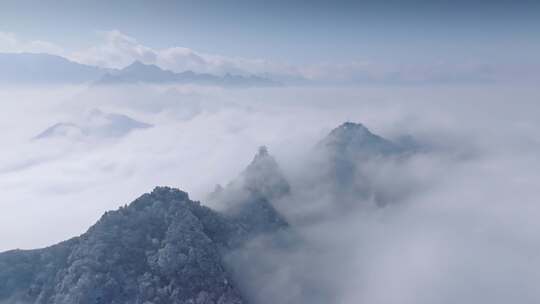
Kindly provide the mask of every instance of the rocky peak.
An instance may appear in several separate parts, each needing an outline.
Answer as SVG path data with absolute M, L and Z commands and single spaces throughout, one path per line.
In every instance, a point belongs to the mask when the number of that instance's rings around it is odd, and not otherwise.
M 267 199 L 272 199 L 277 198 L 286 194 L 290 191 L 290 186 L 283 174 L 276 160 L 269 154 L 268 150 L 265 146 L 261 146 L 251 163 L 246 168 L 243 172 L 241 177 L 243 181 L 244 188 L 251 193 L 257 196 L 261 196 Z
M 329 152 L 338 156 L 346 154 L 350 156 L 355 156 L 368 157 L 389 155 L 402 152 L 400 147 L 392 142 L 382 137 L 372 133 L 370 130 L 361 123 L 346 122 L 331 131 L 318 145 L 321 148 L 325 149 Z
M 240 240 L 252 237 L 261 234 L 265 234 L 281 230 L 289 225 L 284 218 L 274 207 L 272 202 L 283 197 L 290 192 L 290 186 L 280 169 L 278 163 L 269 153 L 267 147 L 261 146 L 251 162 L 241 174 L 224 188 L 219 186 L 212 192 L 208 198 L 220 205 L 226 218 L 240 227 Z
M 131 63 L 131 64 L 127 66 L 122 69 L 124 71 L 135 71 L 147 69 L 151 69 L 154 70 L 158 69 L 162 70 L 160 68 L 154 65 L 150 64 L 146 64 L 138 60 L 136 60 Z
M 269 156 L 268 150 L 266 146 L 260 146 L 258 150 L 258 152 L 255 157 L 255 159 L 262 158 Z
M 370 130 L 361 123 L 346 122 L 331 131 L 330 136 L 341 138 L 349 138 L 369 136 L 374 136 L 374 134 L 370 132 Z

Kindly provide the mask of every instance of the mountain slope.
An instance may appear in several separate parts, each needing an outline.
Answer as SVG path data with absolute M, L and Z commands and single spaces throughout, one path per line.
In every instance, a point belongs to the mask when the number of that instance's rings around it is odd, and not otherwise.
M 81 64 L 70 61 L 62 57 L 48 54 L 16 53 L 0 53 L 0 84 L 75 84 L 95 81 L 107 73 L 108 70 Z
M 207 208 L 190 200 L 185 192 L 165 187 L 157 187 L 152 193 L 143 195 L 128 206 L 107 213 L 83 235 L 66 242 L 44 249 L 29 251 L 13 251 L 0 254 L 0 301 L 40 303 L 221 303 L 243 303 L 242 298 L 225 271 L 221 261 L 220 250 L 228 247 L 227 240 L 236 236 L 235 224 Z

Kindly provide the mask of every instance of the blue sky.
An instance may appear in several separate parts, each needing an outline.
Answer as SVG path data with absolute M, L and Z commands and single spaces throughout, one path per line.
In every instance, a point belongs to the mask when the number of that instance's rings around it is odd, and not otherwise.
M 257 58 L 299 64 L 326 62 L 331 63 L 358 61 L 372 61 L 390 63 L 431 63 L 436 62 L 459 63 L 475 62 L 494 63 L 538 63 L 540 50 L 540 1 L 461 1 L 422 0 L 400 1 L 249 1 L 243 0 L 221 1 L 151 1 L 131 0 L 103 1 L 61 0 L 51 1 L 25 0 L 13 1 L 0 1 L 0 31 L 14 33 L 23 39 L 48 41 L 71 50 L 90 47 L 100 39 L 96 32 L 116 29 L 136 39 L 142 44 L 157 48 L 182 46 L 208 53 L 249 58 Z

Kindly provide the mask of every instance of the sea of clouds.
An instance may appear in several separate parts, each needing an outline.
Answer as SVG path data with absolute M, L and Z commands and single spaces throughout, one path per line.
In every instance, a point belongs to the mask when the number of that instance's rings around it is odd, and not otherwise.
M 244 250 L 230 254 L 228 260 L 242 289 L 254 303 L 539 303 L 540 296 L 535 284 L 540 280 L 540 227 L 538 223 L 540 184 L 539 89 L 525 86 L 476 86 L 324 88 L 306 87 L 302 88 L 230 89 L 188 86 L 134 86 L 121 87 L 5 87 L 0 90 L 0 122 L 2 147 L 0 154 L 0 250 L 44 247 L 82 233 L 105 212 L 125 204 L 157 185 L 169 185 L 187 191 L 192 198 L 203 202 L 216 184 L 226 184 L 235 178 L 252 159 L 259 146 L 266 145 L 277 160 L 292 186 L 291 196 L 274 203 L 289 221 L 295 232 L 293 243 L 285 248 L 264 240 L 256 240 Z M 389 139 L 411 135 L 427 149 L 402 161 L 363 163 L 371 184 L 390 194 L 394 201 L 382 207 L 375 207 L 361 200 L 345 212 L 335 211 L 340 202 L 332 201 L 322 190 L 324 185 L 306 186 L 306 181 L 312 172 L 308 160 L 318 142 L 343 121 L 361 122 L 373 132 Z M 35 140 L 35 136 L 56 123 L 81 123 L 96 109 L 108 113 L 123 114 L 154 127 L 135 130 L 124 136 L 86 136 L 78 134 Z

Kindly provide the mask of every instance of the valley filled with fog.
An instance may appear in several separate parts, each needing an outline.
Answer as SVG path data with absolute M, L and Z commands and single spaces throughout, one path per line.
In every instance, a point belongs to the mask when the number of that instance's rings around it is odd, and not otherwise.
M 262 146 L 274 157 L 290 187 L 290 194 L 271 201 L 274 207 L 286 219 L 294 235 L 293 245 L 281 246 L 264 239 L 253 239 L 248 245 L 224 256 L 245 297 L 253 303 L 506 303 L 518 298 L 520 303 L 538 303 L 540 295 L 535 285 L 540 278 L 540 225 L 536 219 L 539 213 L 540 153 L 539 89 L 526 85 L 470 85 L 330 87 L 314 86 L 229 87 L 173 84 L 45 85 L 3 85 L 0 91 L 1 109 L 0 190 L 2 194 L 0 218 L 0 250 L 42 248 L 84 233 L 105 211 L 117 209 L 157 186 L 171 186 L 187 192 L 190 198 L 219 211 L 224 206 L 212 195 L 217 184 L 226 187 L 245 169 Z M 356 159 L 347 181 L 353 188 L 342 191 L 333 187 L 337 180 L 321 174 L 317 148 L 336 129 L 347 132 L 348 121 L 356 131 L 373 137 L 379 148 L 386 139 L 407 152 L 374 158 L 369 150 Z

